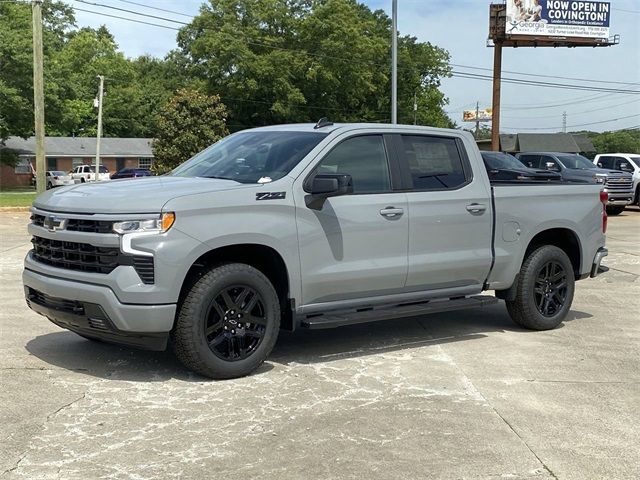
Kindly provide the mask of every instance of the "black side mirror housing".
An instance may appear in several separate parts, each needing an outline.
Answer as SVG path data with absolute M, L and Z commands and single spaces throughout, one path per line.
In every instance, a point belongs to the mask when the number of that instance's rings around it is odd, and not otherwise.
M 314 176 L 312 180 L 305 190 L 309 193 L 305 199 L 308 207 L 314 209 L 321 209 L 325 199 L 338 196 L 347 195 L 353 193 L 353 184 L 352 177 L 347 174 L 319 174 Z

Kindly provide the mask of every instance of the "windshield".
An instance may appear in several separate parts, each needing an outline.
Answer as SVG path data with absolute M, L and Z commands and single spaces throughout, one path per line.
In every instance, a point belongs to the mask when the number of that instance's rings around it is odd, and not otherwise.
M 588 170 L 598 168 L 591 161 L 584 157 L 580 155 L 575 154 L 573 155 L 558 155 L 557 157 L 562 163 L 566 168 L 571 169 Z
M 507 169 L 511 169 L 522 170 L 524 166 L 520 161 L 510 154 L 497 152 L 482 152 L 482 157 L 486 165 L 491 169 L 502 170 Z
M 327 134 L 314 132 L 248 131 L 227 137 L 194 156 L 189 160 L 172 171 L 170 176 L 191 177 L 218 178 L 232 180 L 242 183 L 267 183 L 281 178 L 288 174 Z
M 50 171 L 51 175 L 56 176 L 66 176 L 67 174 L 66 172 L 62 171 Z
M 635 165 L 636 168 L 640 168 L 640 156 L 630 156 L 629 159 L 632 164 Z

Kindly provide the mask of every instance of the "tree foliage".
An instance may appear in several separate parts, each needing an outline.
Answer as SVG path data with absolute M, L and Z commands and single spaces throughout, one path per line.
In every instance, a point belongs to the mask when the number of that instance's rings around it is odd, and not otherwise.
M 155 137 L 159 121 L 171 122 L 167 115 L 176 101 L 172 96 L 177 90 L 185 88 L 218 97 L 228 108 L 228 126 L 233 131 L 252 126 L 299 122 L 314 122 L 325 115 L 334 121 L 359 121 L 386 122 L 390 121 L 390 51 L 391 21 L 382 10 L 374 11 L 355 0 L 215 0 L 203 5 L 199 14 L 178 33 L 178 49 L 161 59 L 145 56 L 133 59 L 125 57 L 107 28 L 77 28 L 71 6 L 56 0 L 43 0 L 43 25 L 46 135 L 96 136 L 97 112 L 93 103 L 98 91 L 98 75 L 106 76 L 102 134 L 106 136 L 135 137 Z M 12 135 L 26 137 L 33 134 L 33 77 L 31 5 L 25 2 L 0 2 L 0 142 Z M 399 122 L 414 123 L 413 103 L 415 94 L 418 104 L 417 123 L 443 127 L 454 126 L 443 110 L 446 100 L 440 89 L 440 80 L 450 74 L 447 51 L 402 35 L 399 39 Z M 205 107 L 174 112 L 200 119 L 208 112 Z M 182 160 L 192 149 L 178 146 Z M 181 127 L 185 125 L 185 117 L 174 119 Z M 169 164 L 179 156 L 167 156 Z M 211 142 L 211 136 L 203 138 L 206 145 Z
M 277 123 L 314 121 L 325 115 L 336 121 L 390 121 L 390 51 L 391 21 L 383 11 L 371 11 L 368 7 L 352 0 L 217 0 L 201 8 L 200 14 L 178 34 L 179 53 L 191 76 L 202 79 L 209 92 L 218 94 L 230 107 L 230 123 L 235 128 Z M 428 43 L 418 42 L 415 37 L 404 36 L 399 39 L 399 122 L 413 124 L 413 107 L 414 93 L 418 99 L 418 123 L 439 126 L 451 126 L 451 122 L 443 110 L 446 101 L 439 89 L 440 79 L 450 73 L 447 52 Z
M 589 132 L 589 135 L 598 153 L 629 153 L 640 154 L 640 130 L 636 129 L 634 130 L 624 130 L 600 133 Z
M 194 90 L 182 89 L 176 93 L 160 111 L 157 118 L 157 127 L 155 138 L 152 147 L 155 159 L 154 164 L 154 170 L 159 173 L 166 173 L 205 148 L 229 134 L 226 125 L 227 110 L 218 96 L 206 95 Z

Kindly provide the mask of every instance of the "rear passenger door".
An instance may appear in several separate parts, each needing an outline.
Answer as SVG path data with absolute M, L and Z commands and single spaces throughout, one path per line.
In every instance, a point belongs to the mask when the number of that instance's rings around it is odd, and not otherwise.
M 491 266 L 492 213 L 490 192 L 488 179 L 478 171 L 474 176 L 462 139 L 454 136 L 432 136 L 408 134 L 395 136 L 395 145 L 401 159 L 400 164 L 406 189 L 409 208 L 409 233 L 407 290 L 440 290 L 453 295 L 473 294 L 481 291 Z

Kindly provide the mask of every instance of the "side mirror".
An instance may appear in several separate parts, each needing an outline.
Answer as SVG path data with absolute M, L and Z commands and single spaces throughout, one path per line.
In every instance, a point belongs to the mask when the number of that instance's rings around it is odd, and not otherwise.
M 560 170 L 554 162 L 546 162 L 545 164 L 546 170 L 558 172 Z
M 319 174 L 315 176 L 306 190 L 311 194 L 306 196 L 306 203 L 309 208 L 318 209 L 322 208 L 323 203 L 326 198 L 345 195 L 353 193 L 353 187 L 352 176 L 345 174 Z
M 602 162 L 601 164 L 600 162 L 596 165 L 600 168 L 603 168 Z

